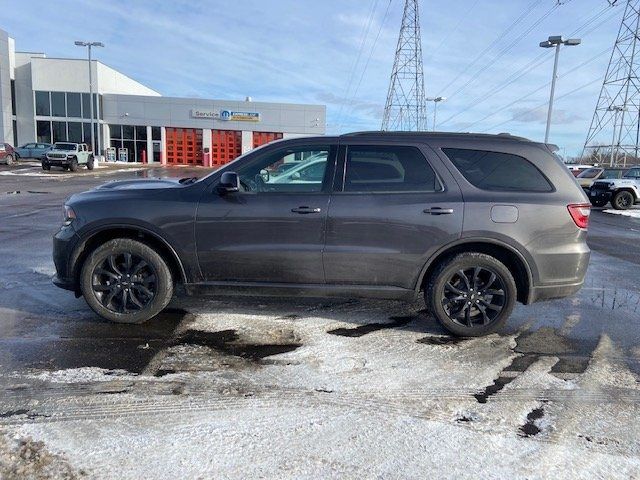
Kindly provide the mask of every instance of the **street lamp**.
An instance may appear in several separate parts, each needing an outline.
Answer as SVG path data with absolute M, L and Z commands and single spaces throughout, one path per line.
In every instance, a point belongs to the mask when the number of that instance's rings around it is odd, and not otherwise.
M 91 137 L 91 143 L 92 153 L 95 153 L 94 126 L 94 111 L 93 104 L 94 106 L 93 90 L 92 71 L 91 60 L 92 62 L 91 51 L 92 47 L 104 47 L 104 44 L 100 42 L 91 42 L 75 41 L 74 44 L 81 47 L 87 47 L 88 53 L 89 77 L 90 113 Z M 98 133 L 97 148 L 98 159 L 100 160 L 101 145 L 100 144 L 100 136 Z
M 565 40 L 560 36 L 549 36 L 548 40 L 539 43 L 540 47 L 545 48 L 555 48 L 555 56 L 552 80 L 550 96 L 547 119 L 545 135 L 545 143 L 549 142 L 548 141 L 551 121 L 553 105 L 558 63 L 560 47 L 561 45 L 572 46 L 576 46 L 581 43 L 581 39 L 569 39 Z
M 616 129 L 618 114 L 619 112 L 623 112 L 629 109 L 624 105 L 610 105 L 607 109 L 607 111 L 615 112 L 614 115 L 613 134 L 611 146 L 610 163 L 610 167 L 614 167 L 614 151 L 615 145 Z M 622 124 L 621 127 L 622 130 Z
M 436 127 L 436 123 L 437 107 L 438 103 L 446 100 L 446 97 L 439 96 L 437 97 L 430 97 L 426 98 L 426 101 L 430 101 L 434 102 L 434 110 L 433 127 L 433 131 L 435 131 Z

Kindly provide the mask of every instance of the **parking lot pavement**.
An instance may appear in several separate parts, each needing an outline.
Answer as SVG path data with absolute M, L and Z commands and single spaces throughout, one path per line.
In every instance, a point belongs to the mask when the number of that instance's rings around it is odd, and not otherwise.
M 424 310 L 424 305 L 374 301 L 253 298 L 178 299 L 151 324 L 140 326 L 111 325 L 95 317 L 82 300 L 52 286 L 51 237 L 61 221 L 61 204 L 68 195 L 105 181 L 139 175 L 194 175 L 184 170 L 107 168 L 78 174 L 49 174 L 30 166 L 0 169 L 0 255 L 0 432 L 0 478 L 8 455 L 32 447 L 52 458 L 49 467 L 97 478 L 222 477 L 423 477 L 426 470 L 434 478 L 636 478 L 640 469 L 640 290 L 637 283 L 640 260 L 640 219 L 593 211 L 589 239 L 593 253 L 585 287 L 572 298 L 516 308 L 507 326 L 498 334 L 472 340 L 449 337 Z

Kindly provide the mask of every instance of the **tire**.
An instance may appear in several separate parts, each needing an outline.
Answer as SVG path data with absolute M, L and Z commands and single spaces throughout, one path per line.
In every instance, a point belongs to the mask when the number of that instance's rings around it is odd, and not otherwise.
M 72 172 L 76 172 L 78 169 L 78 161 L 75 157 L 71 159 L 71 164 L 70 162 L 69 168 Z
M 595 207 L 602 207 L 606 205 L 607 204 L 607 200 L 590 200 L 591 204 Z
M 611 203 L 614 209 L 619 210 L 626 210 L 633 206 L 634 202 L 634 198 L 632 193 L 627 191 L 619 191 L 612 197 Z
M 51 169 L 51 165 L 46 162 L 42 162 L 42 169 L 47 171 Z
M 88 158 L 86 166 L 88 170 L 93 170 L 94 168 L 94 159 L 93 155 L 90 155 Z
M 171 272 L 167 264 L 157 252 L 146 244 L 126 238 L 120 238 L 106 242 L 90 253 L 83 264 L 80 277 L 80 288 L 86 302 L 93 311 L 104 319 L 117 323 L 140 324 L 154 317 L 166 307 L 173 295 L 173 284 Z M 146 264 L 140 269 L 141 261 Z M 127 255 L 130 259 L 127 267 Z M 146 294 L 146 290 L 153 295 Z
M 502 327 L 511 314 L 517 298 L 517 288 L 512 274 L 504 264 L 492 256 L 480 253 L 466 252 L 448 258 L 441 262 L 429 278 L 425 291 L 425 301 L 429 310 L 446 330 L 457 336 L 472 337 L 487 335 L 496 331 Z M 466 276 L 465 281 L 458 271 Z M 486 293 L 478 296 L 478 292 Z
M 6 165 L 12 165 L 14 160 L 13 156 L 10 154 L 5 157 Z

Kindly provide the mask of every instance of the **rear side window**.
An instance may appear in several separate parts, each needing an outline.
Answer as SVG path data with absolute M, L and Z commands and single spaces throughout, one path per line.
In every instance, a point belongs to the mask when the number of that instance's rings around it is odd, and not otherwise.
M 417 148 L 405 146 L 349 146 L 347 152 L 344 192 L 433 192 L 442 190 L 434 172 L 426 159 Z
M 485 190 L 498 191 L 515 191 L 548 192 L 553 190 L 552 186 L 542 173 L 530 162 L 521 156 L 503 153 L 477 150 L 444 148 L 443 151 L 464 177 L 472 184 L 478 188 Z

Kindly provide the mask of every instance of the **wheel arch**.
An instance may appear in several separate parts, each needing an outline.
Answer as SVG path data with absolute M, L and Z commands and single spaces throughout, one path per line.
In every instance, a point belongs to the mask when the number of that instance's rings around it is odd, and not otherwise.
M 147 245 L 155 250 L 165 258 L 172 275 L 174 283 L 187 283 L 187 277 L 183 263 L 176 251 L 171 244 L 155 232 L 139 226 L 106 226 L 106 227 L 93 231 L 82 240 L 74 250 L 71 257 L 71 276 L 78 290 L 80 272 L 83 264 L 88 255 L 96 248 L 100 245 L 110 240 L 117 238 L 127 238 L 138 241 Z
M 416 284 L 416 293 L 423 289 L 426 283 L 435 269 L 443 260 L 459 253 L 470 252 L 483 253 L 494 257 L 503 263 L 513 274 L 517 289 L 517 300 L 524 304 L 531 303 L 530 299 L 533 285 L 533 275 L 530 266 L 522 254 L 512 246 L 495 239 L 481 238 L 462 240 L 444 247 L 434 254 L 424 266 Z

